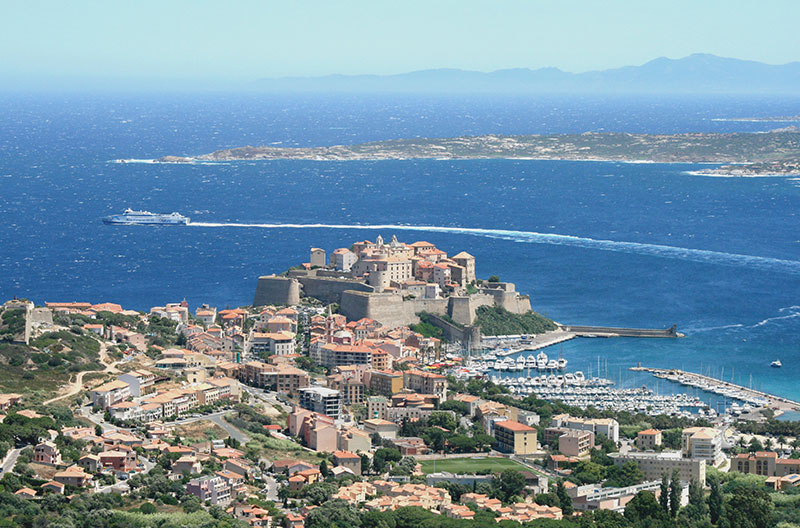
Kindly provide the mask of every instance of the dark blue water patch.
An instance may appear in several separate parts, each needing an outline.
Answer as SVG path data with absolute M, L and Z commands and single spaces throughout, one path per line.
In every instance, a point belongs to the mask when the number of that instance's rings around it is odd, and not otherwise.
M 113 301 L 138 310 L 185 298 L 194 306 L 205 301 L 221 307 L 251 303 L 257 278 L 307 260 L 311 245 L 332 250 L 360 239 L 392 236 L 392 230 L 130 227 L 104 226 L 99 218 L 130 206 L 160 212 L 179 211 L 196 221 L 228 223 L 407 224 L 495 229 L 573 236 L 609 244 L 555 244 L 553 238 L 397 231 L 401 241 L 427 240 L 452 253 L 465 249 L 476 256 L 479 276 L 498 275 L 532 296 L 534 308 L 562 322 L 663 328 L 675 324 L 688 335 L 681 340 L 586 339 L 563 344 L 564 357 L 585 371 L 599 359 L 623 384 L 644 382 L 625 373 L 630 366 L 676 367 L 721 376 L 798 399 L 800 280 L 791 263 L 800 261 L 800 188 L 789 178 L 726 179 L 686 175 L 698 166 L 509 160 L 346 162 L 285 161 L 181 166 L 107 163 L 109 159 L 197 153 L 240 144 L 321 145 L 404 137 L 499 133 L 578 132 L 601 129 L 652 132 L 766 130 L 770 124 L 710 121 L 716 117 L 798 114 L 798 100 L 638 100 L 434 98 L 309 98 L 173 96 L 162 98 L 2 98 L 4 134 L 0 139 L 0 208 L 5 223 L 0 233 L 0 297 L 17 295 L 43 301 Z M 772 360 L 781 359 L 785 368 L 769 369 Z M 649 245 L 677 248 L 659 252 Z

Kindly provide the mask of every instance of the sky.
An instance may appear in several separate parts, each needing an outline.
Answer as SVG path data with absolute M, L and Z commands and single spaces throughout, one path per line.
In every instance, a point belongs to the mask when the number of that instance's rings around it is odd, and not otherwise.
M 0 23 L 0 84 L 92 82 L 114 79 L 142 82 L 187 82 L 236 83 L 271 77 L 369 73 L 387 74 L 442 67 L 489 71 L 506 68 L 535 68 L 551 66 L 574 72 L 641 64 L 657 57 L 679 58 L 696 52 L 779 64 L 800 60 L 800 49 L 796 42 L 796 25 L 800 17 L 800 3 L 796 0 L 765 0 L 761 2 L 732 0 L 533 0 L 453 1 L 241 0 L 213 1 L 195 0 L 140 0 L 129 2 L 74 0 L 69 1 L 3 0 Z

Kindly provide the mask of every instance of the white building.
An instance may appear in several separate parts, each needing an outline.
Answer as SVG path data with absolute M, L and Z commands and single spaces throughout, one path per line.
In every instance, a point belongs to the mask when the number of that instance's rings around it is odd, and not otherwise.
M 300 389 L 299 403 L 302 408 L 337 419 L 338 419 L 341 412 L 342 404 L 342 397 L 340 391 L 323 387 L 311 387 Z
M 708 427 L 694 427 L 684 429 L 682 433 L 682 446 L 681 453 L 684 458 L 688 458 L 704 460 L 709 464 L 716 467 L 724 461 L 725 457 L 722 451 L 722 431 Z
M 355 253 L 346 248 L 339 248 L 332 253 L 330 259 L 330 266 L 334 268 L 338 271 L 349 272 L 358 259 Z
M 283 356 L 295 353 L 296 349 L 295 342 L 295 334 L 287 331 L 281 332 L 270 332 L 266 333 L 252 332 L 249 342 L 250 351 L 255 354 L 262 355 L 274 355 Z

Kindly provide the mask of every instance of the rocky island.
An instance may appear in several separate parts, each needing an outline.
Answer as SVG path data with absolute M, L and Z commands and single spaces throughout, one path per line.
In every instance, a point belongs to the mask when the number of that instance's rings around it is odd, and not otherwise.
M 522 159 L 637 162 L 746 164 L 748 173 L 774 175 L 797 174 L 800 160 L 800 131 L 792 127 L 765 133 L 733 133 L 727 134 L 705 133 L 661 134 L 600 133 L 545 135 L 493 135 L 447 138 L 419 138 L 381 141 L 360 144 L 294 148 L 267 146 L 248 146 L 226 149 L 191 157 L 166 156 L 154 161 L 163 163 L 189 163 L 201 161 L 272 160 L 333 160 L 338 161 L 369 160 L 436 159 L 454 160 L 461 159 Z M 734 174 L 740 167 L 720 169 Z

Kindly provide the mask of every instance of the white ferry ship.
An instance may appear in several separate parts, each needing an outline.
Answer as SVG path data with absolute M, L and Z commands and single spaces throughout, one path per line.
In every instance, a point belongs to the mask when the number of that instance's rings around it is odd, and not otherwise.
M 111 215 L 103 218 L 103 223 L 110 225 L 188 225 L 190 218 L 175 212 L 168 214 L 159 214 L 146 211 L 137 211 L 127 208 L 123 214 Z

